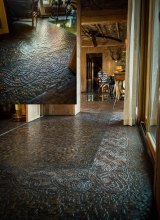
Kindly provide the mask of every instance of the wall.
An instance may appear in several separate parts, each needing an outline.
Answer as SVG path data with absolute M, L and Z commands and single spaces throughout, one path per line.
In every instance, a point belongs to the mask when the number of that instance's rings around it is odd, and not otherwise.
M 113 75 L 113 72 L 114 74 L 117 63 L 114 61 L 113 61 L 110 55 L 110 52 L 108 47 L 82 47 L 81 50 L 81 92 L 86 92 L 86 54 L 89 53 L 102 53 L 102 70 L 106 72 L 109 75 Z
M 59 104 L 43 104 L 41 107 L 41 115 L 76 115 L 75 106 L 75 105 Z
M 38 118 L 40 118 L 40 104 L 30 104 L 26 105 L 26 121 L 29 122 L 34 120 Z

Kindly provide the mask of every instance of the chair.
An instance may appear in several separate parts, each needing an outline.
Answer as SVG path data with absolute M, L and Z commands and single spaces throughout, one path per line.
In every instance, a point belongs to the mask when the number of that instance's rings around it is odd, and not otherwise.
M 99 94 L 101 91 L 102 93 L 105 92 L 109 93 L 109 79 L 106 73 L 102 73 L 101 77 L 99 74 L 98 81 L 99 88 L 98 90 Z
M 114 76 L 109 76 L 109 94 L 111 98 L 114 98 L 114 92 L 113 94 L 115 82 Z

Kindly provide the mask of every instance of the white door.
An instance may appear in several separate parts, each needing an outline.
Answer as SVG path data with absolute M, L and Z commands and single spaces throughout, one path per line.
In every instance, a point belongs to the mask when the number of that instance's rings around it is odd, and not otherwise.
M 40 118 L 40 104 L 27 104 L 26 107 L 26 121 L 29 122 L 34 120 L 38 118 Z

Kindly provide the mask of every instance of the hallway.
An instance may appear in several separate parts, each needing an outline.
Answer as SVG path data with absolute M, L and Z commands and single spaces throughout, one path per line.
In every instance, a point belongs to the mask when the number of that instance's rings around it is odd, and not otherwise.
M 152 187 L 153 173 L 151 165 L 141 140 L 137 126 L 130 127 L 122 125 L 123 110 L 123 101 L 119 101 L 113 110 L 113 100 L 102 102 L 88 102 L 83 99 L 81 113 L 75 116 L 52 116 L 44 117 L 24 125 L 0 137 L 0 219 L 86 219 L 90 220 L 111 219 L 123 220 L 128 219 L 132 220 L 155 219 L 153 215 L 152 198 Z

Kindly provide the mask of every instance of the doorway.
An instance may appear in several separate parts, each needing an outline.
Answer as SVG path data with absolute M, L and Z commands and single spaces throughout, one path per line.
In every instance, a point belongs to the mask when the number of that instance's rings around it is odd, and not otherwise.
M 86 56 L 87 64 L 87 75 L 86 73 L 87 79 L 87 93 L 93 93 L 97 91 L 98 90 L 98 86 L 96 78 L 97 78 L 98 71 L 101 69 L 102 69 L 102 53 L 90 53 L 86 54 L 87 58 Z

